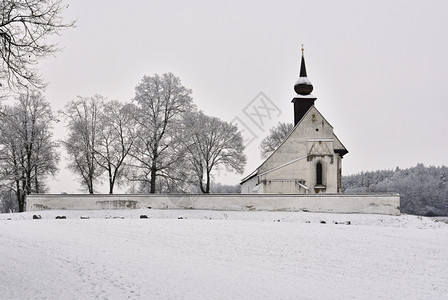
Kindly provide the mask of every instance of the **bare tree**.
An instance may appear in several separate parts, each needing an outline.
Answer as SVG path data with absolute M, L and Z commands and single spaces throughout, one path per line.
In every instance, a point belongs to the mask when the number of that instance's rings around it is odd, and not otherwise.
M 103 171 L 103 169 L 98 166 L 97 162 L 98 150 L 98 136 L 100 128 L 99 119 L 103 105 L 104 98 L 98 94 L 87 98 L 80 97 L 68 103 L 62 113 L 66 116 L 68 135 L 63 143 L 69 155 L 69 169 L 79 176 L 79 181 L 85 185 L 86 189 L 90 194 L 94 194 L 94 183 L 98 181 Z
M 261 155 L 262 158 L 266 158 L 276 150 L 279 145 L 283 142 L 286 137 L 294 127 L 292 123 L 283 123 L 279 122 L 275 127 L 271 128 L 268 136 L 263 139 L 260 145 Z
M 43 58 L 58 51 L 57 45 L 46 42 L 49 37 L 60 33 L 62 29 L 74 26 L 74 22 L 63 23 L 62 16 L 63 11 L 67 6 L 63 5 L 61 0 L 2 0 L 0 3 L 0 53 L 1 57 L 0 68 L 0 86 L 8 86 L 13 89 L 19 90 L 31 86 L 37 88 L 43 87 L 45 84 L 37 69 L 34 66 Z
M 100 121 L 97 133 L 97 146 L 95 149 L 95 158 L 99 166 L 104 169 L 108 176 L 109 188 L 109 193 L 113 194 L 114 187 L 116 183 L 121 183 L 121 180 L 125 177 L 127 169 L 125 163 L 132 148 L 135 140 L 136 126 L 136 121 L 134 115 L 136 110 L 133 104 L 128 104 L 125 105 L 116 100 L 105 101 L 99 117 Z
M 59 161 L 59 154 L 56 150 L 59 145 L 52 140 L 52 123 L 55 121 L 49 104 L 38 91 L 26 94 L 23 94 L 18 97 L 14 106 L 6 106 L 0 115 L 1 125 L 0 143 L 1 149 L 0 153 L 1 171 L 1 177 L 3 185 L 15 191 L 19 206 L 19 211 L 24 211 L 25 197 L 31 193 L 41 193 L 46 191 L 46 187 L 44 181 L 46 176 L 55 174 L 57 170 L 57 165 Z
M 183 158 L 182 148 L 179 142 L 176 138 L 176 132 L 180 127 L 180 121 L 182 114 L 191 109 L 192 105 L 191 91 L 183 86 L 179 78 L 170 73 L 160 75 L 144 76 L 140 83 L 136 86 L 136 92 L 134 100 L 138 108 L 136 116 L 139 127 L 132 153 L 132 156 L 135 160 L 139 169 L 138 175 L 133 180 L 145 181 L 149 183 L 149 192 L 152 193 L 170 190 L 176 183 L 180 183 L 185 180 L 183 170 L 179 165 Z
M 212 171 L 218 167 L 223 166 L 229 171 L 233 171 L 242 174 L 246 163 L 246 157 L 244 153 L 244 147 L 242 135 L 238 130 L 237 126 L 231 124 L 214 117 L 207 116 L 202 112 L 192 112 L 185 116 L 183 135 L 184 145 L 188 152 L 188 158 L 196 176 L 196 181 L 203 193 L 210 193 L 211 175 Z

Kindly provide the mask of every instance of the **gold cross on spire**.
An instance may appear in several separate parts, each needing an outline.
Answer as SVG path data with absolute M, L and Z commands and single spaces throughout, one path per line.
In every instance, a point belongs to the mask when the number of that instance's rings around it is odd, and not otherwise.
M 304 53 L 304 44 L 300 45 L 303 47 L 301 49 L 302 53 L 302 57 Z

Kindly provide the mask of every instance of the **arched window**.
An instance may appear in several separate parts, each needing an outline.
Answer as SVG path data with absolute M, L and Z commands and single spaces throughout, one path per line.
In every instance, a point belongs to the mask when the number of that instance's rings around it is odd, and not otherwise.
M 316 165 L 316 185 L 322 185 L 322 166 L 321 162 L 318 162 Z

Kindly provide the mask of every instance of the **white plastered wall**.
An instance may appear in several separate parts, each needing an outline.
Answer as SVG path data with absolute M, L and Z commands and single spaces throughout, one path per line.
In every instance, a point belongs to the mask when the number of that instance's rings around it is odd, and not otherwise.
M 319 160 L 323 166 L 323 178 L 326 189 L 320 191 L 328 193 L 337 193 L 337 181 L 338 167 L 337 160 L 340 156 L 334 152 L 334 137 L 333 128 L 318 111 L 313 105 L 283 143 L 279 147 L 258 169 L 258 181 L 264 183 L 264 192 L 275 194 L 302 193 L 315 193 L 316 179 L 316 165 Z M 309 190 L 302 188 L 297 182 L 303 183 Z M 310 152 L 316 155 L 309 156 Z
M 396 215 L 400 215 L 400 196 L 396 194 L 350 195 L 338 194 L 278 195 L 271 195 L 267 194 L 259 195 L 250 194 L 242 195 L 196 195 L 192 194 L 174 195 L 163 195 L 157 194 L 147 195 L 55 195 L 36 194 L 27 196 L 26 203 L 26 211 L 51 210 L 127 209 L 139 209 L 143 208 L 162 209 L 190 209 L 213 210 L 236 210 L 289 211 L 327 212 L 338 213 L 366 213 Z

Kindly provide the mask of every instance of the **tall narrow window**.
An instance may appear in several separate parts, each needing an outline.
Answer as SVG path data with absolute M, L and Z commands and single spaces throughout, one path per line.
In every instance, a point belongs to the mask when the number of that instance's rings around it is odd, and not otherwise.
M 318 162 L 316 165 L 316 185 L 322 185 L 322 166 L 321 162 Z

